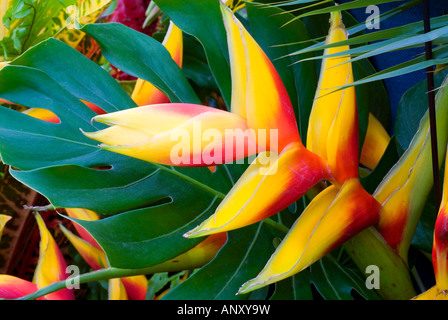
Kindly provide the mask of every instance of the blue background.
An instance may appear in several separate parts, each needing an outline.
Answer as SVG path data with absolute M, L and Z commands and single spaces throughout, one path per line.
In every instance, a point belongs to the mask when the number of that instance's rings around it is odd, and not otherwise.
M 422 70 L 385 80 L 384 84 L 389 95 L 391 106 L 392 123 L 394 123 L 397 106 L 404 92 L 418 82 L 426 78 L 426 70 Z M 421 48 L 402 50 L 376 56 L 370 59 L 375 68 L 379 71 L 400 63 L 414 58 L 423 53 L 424 55 L 424 47 Z M 420 4 L 398 15 L 384 21 L 380 21 L 380 30 L 391 28 L 418 21 L 423 21 L 423 15 L 422 4 Z M 433 17 L 448 13 L 448 0 L 429 0 L 430 17 Z M 366 13 L 364 9 L 356 9 L 348 11 L 359 21 L 365 21 L 371 14 L 370 12 Z M 388 11 L 402 4 L 404 2 L 395 2 L 378 5 L 381 13 Z M 352 2 L 348 0 L 335 1 L 340 4 L 350 2 Z M 365 31 L 367 32 L 378 31 L 374 29 Z

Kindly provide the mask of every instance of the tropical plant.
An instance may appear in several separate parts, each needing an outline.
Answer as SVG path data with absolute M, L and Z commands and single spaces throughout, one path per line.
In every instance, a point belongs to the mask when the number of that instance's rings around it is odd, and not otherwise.
M 387 133 L 391 123 L 389 101 L 381 79 L 445 62 L 442 49 L 435 50 L 438 59 L 427 62 L 420 58 L 378 73 L 367 59 L 375 54 L 421 45 L 430 39 L 444 48 L 444 16 L 432 20 L 433 31 L 415 36 L 426 31 L 417 25 L 354 36 L 365 27 L 344 10 L 388 2 L 360 0 L 337 6 L 332 2 L 296 1 L 268 3 L 209 0 L 192 1 L 156 0 L 146 12 L 161 14 L 160 32 L 150 36 L 119 23 L 86 23 L 77 31 L 92 38 L 101 49 L 102 60 L 93 61 L 63 41 L 48 36 L 14 55 L 18 55 L 0 70 L 0 98 L 9 103 L 0 108 L 0 154 L 12 177 L 46 197 L 48 205 L 34 207 L 41 236 L 42 249 L 33 282 L 9 275 L 0 275 L 0 296 L 7 298 L 36 299 L 66 299 L 68 273 L 60 272 L 55 279 L 45 278 L 45 271 L 65 269 L 66 265 L 41 216 L 51 211 L 58 211 L 60 220 L 71 223 L 78 234 L 62 224 L 58 227 L 92 271 L 78 276 L 79 282 L 102 282 L 108 289 L 108 299 L 316 299 L 377 299 L 446 298 L 446 265 L 445 223 L 446 189 L 436 222 L 436 204 L 430 194 L 433 186 L 432 155 L 436 146 L 439 164 L 443 164 L 448 140 L 446 70 L 436 73 L 435 113 L 437 120 L 437 141 L 434 147 L 424 82 L 415 85 L 402 98 L 392 137 Z M 418 286 L 421 270 L 417 268 L 416 260 L 431 261 L 436 282 Z M 129 93 L 108 72 L 108 64 L 137 79 Z M 371 266 L 381 271 L 371 287 L 367 285 Z M 400 7 L 384 15 L 388 18 L 415 3 L 405 0 Z M 408 111 L 417 104 L 418 113 L 412 117 Z M 0 229 L 12 222 L 1 218 Z

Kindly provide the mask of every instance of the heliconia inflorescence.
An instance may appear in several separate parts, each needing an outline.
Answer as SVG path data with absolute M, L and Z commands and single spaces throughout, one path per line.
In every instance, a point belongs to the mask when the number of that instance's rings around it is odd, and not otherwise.
M 322 180 L 329 180 L 333 185 L 310 204 L 280 246 L 260 275 L 243 286 L 239 293 L 248 292 L 300 271 L 358 232 L 378 222 L 380 204 L 363 189 L 358 179 L 359 153 L 358 123 L 355 91 L 353 87 L 331 93 L 334 87 L 350 84 L 354 80 L 349 58 L 328 58 L 323 61 L 320 82 L 310 120 L 307 146 L 302 145 L 290 99 L 278 74 L 271 62 L 257 43 L 228 8 L 222 5 L 221 9 L 227 34 L 232 80 L 232 101 L 229 112 L 218 110 L 211 107 L 180 103 L 150 105 L 135 109 L 97 116 L 93 120 L 109 124 L 109 128 L 94 133 L 85 133 L 88 137 L 102 142 L 105 149 L 141 159 L 168 165 L 197 166 L 217 165 L 259 153 L 212 215 L 198 226 L 185 234 L 185 237 L 200 237 L 237 229 L 265 219 L 289 206 Z M 326 42 L 331 43 L 345 39 L 347 35 L 339 11 L 331 14 L 330 32 Z M 228 147 L 226 136 L 230 132 L 247 132 L 236 146 Z M 180 148 L 171 138 L 180 132 L 192 138 Z M 177 156 L 180 152 L 188 154 L 181 162 L 173 162 L 173 147 Z M 215 133 L 213 141 L 203 138 L 210 130 Z M 277 263 L 277 259 L 283 260 L 282 256 L 288 256 L 288 263 Z M 228 153 L 236 150 L 240 151 L 238 155 Z M 342 47 L 330 50 L 346 50 Z
M 28 281 L 11 275 L 3 274 L 0 275 L 0 298 L 9 299 L 16 299 L 32 293 L 57 281 L 65 281 L 68 277 L 67 266 L 63 256 L 56 242 L 50 232 L 47 228 L 44 221 L 40 215 L 36 213 L 35 216 L 40 233 L 40 242 L 39 257 L 32 281 Z M 65 288 L 54 292 L 50 293 L 39 299 L 54 300 L 74 300 L 74 294 L 72 290 Z

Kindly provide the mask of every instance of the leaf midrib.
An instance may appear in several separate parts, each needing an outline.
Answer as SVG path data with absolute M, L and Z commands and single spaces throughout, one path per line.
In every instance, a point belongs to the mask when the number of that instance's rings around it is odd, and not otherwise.
M 198 187 L 208 192 L 213 194 L 217 197 L 223 199 L 225 195 L 217 190 L 202 183 L 197 180 L 190 177 L 178 171 L 156 163 L 150 163 L 159 169 L 169 173 L 189 182 Z M 87 147 L 93 148 L 96 150 L 105 150 L 97 146 L 81 142 L 60 137 L 56 136 L 35 133 L 27 131 L 26 134 L 43 137 L 47 138 L 54 139 Z M 19 130 L 4 129 L 0 127 L 0 131 L 7 131 L 16 132 Z M 25 132 L 19 131 L 23 134 Z

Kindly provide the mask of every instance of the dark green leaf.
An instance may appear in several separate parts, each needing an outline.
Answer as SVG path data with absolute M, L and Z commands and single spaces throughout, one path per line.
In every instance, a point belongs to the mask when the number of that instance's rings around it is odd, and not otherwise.
M 87 221 L 75 220 L 82 226 L 88 230 L 106 252 L 110 265 L 117 268 L 143 268 L 155 265 L 176 257 L 199 243 L 203 239 L 186 239 L 181 236 L 193 228 L 213 213 L 219 203 L 219 198 L 211 195 L 204 191 L 186 192 L 180 184 L 181 189 L 176 193 L 172 192 L 172 200 L 168 203 L 123 213 L 96 221 Z
M 309 269 L 305 269 L 299 273 L 281 281 L 276 284 L 276 288 L 274 293 L 271 298 L 271 300 L 312 300 L 313 298 L 311 287 L 310 274 Z
M 225 102 L 228 107 L 230 106 L 231 88 L 231 82 L 228 51 L 226 33 L 220 9 L 220 5 L 219 1 L 211 0 L 192 0 L 188 1 L 178 0 L 156 0 L 154 1 L 165 14 L 180 28 L 185 32 L 197 38 L 204 48 L 208 61 L 211 70 Z
M 364 33 L 356 37 L 352 36 L 349 39 L 331 44 L 326 44 L 322 42 L 298 51 L 294 54 L 299 54 L 312 51 L 322 50 L 326 48 L 348 45 L 362 44 L 388 39 L 395 40 L 401 37 L 409 37 L 424 32 L 423 22 L 419 21 L 418 22 L 410 23 L 403 26 L 396 27 L 364 34 Z M 441 16 L 439 17 L 435 17 L 431 19 L 431 24 L 432 28 L 439 28 L 445 26 L 448 20 L 448 16 Z M 346 54 L 346 51 L 339 53 L 339 55 Z M 348 32 L 351 36 L 352 33 Z
M 428 110 L 427 83 L 427 79 L 421 81 L 405 92 L 402 97 L 397 108 L 396 122 L 394 129 L 394 133 L 397 139 L 400 152 L 407 149 L 412 139 L 417 131 L 418 127 L 423 116 Z M 448 70 L 444 70 L 443 72 L 436 74 L 434 78 L 435 88 L 441 85 L 442 82 L 448 73 Z
M 100 107 L 107 112 L 111 112 L 136 107 L 135 103 L 121 88 L 117 81 L 110 76 L 107 72 L 98 65 L 66 44 L 55 39 L 50 38 L 29 50 L 11 63 L 11 65 L 20 65 L 38 69 L 45 73 L 76 98 L 91 102 Z M 46 104 L 36 104 L 36 107 L 46 108 Z
M 341 267 L 337 262 L 327 257 L 324 257 L 311 266 L 311 279 L 316 288 L 323 297 L 327 300 L 355 300 L 352 291 L 354 290 L 360 294 L 364 298 L 371 300 L 376 300 L 380 298 L 375 292 L 367 288 L 365 284 L 365 279 L 353 270 Z
M 101 48 L 103 54 L 110 63 L 121 70 L 136 77 L 141 78 L 151 83 L 162 91 L 169 97 L 171 102 L 180 102 L 201 104 L 199 99 L 184 76 L 181 70 L 171 57 L 169 53 L 161 43 L 154 39 L 144 34 L 118 23 L 88 24 L 81 29 L 95 39 Z
M 337 6 L 332 6 L 325 8 L 320 9 L 307 12 L 298 16 L 297 15 L 297 19 L 308 16 L 316 15 L 320 14 L 329 13 L 335 11 L 344 11 L 352 9 L 361 8 L 366 7 L 370 5 L 375 5 L 392 2 L 406 1 L 404 0 L 356 0 L 358 1 L 353 1 L 341 4 Z
M 205 300 L 237 300 L 252 299 L 255 293 L 238 295 L 236 294 L 243 283 L 254 277 L 259 273 L 274 251 L 272 239 L 279 233 L 263 223 L 259 223 L 254 225 L 233 231 L 228 233 L 228 241 L 215 258 L 208 264 L 197 271 L 185 281 L 180 284 L 173 290 L 168 293 L 164 298 L 168 300 L 190 300 L 194 299 Z

